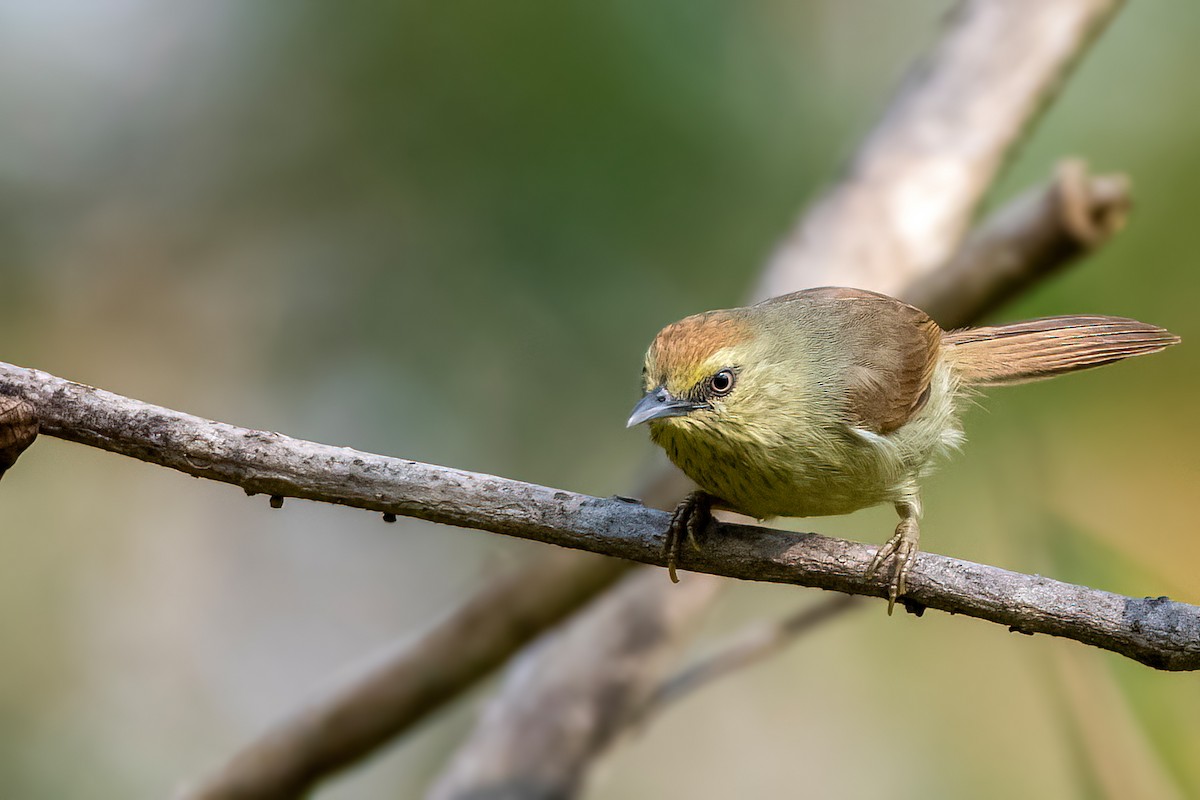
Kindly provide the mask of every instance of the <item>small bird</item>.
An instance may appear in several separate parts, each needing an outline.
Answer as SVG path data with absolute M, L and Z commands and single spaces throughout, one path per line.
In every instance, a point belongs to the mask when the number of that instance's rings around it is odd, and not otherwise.
M 1120 317 L 1089 315 L 1059 316 L 993 326 L 945 331 L 923 311 L 889 296 L 852 288 L 824 287 L 795 292 L 748 307 L 711 311 L 687 317 L 660 330 L 647 352 L 643 374 L 644 395 L 634 407 L 626 427 L 649 423 L 651 438 L 699 488 L 677 507 L 668 532 L 665 559 L 674 582 L 681 541 L 704 529 L 715 506 L 758 518 L 841 515 L 881 503 L 893 503 L 901 518 L 893 536 L 876 553 L 866 573 L 869 579 L 892 557 L 888 612 L 903 593 L 919 542 L 920 483 L 938 460 L 964 442 L 958 412 L 973 388 L 1033 381 L 1159 351 L 1180 339 L 1163 328 Z

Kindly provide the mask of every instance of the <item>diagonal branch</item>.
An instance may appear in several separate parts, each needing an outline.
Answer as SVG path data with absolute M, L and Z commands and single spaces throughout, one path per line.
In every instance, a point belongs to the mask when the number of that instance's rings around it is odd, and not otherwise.
M 798 637 L 854 608 L 863 607 L 860 598 L 852 595 L 836 594 L 815 605 L 809 605 L 780 620 L 757 624 L 739 632 L 722 644 L 710 655 L 687 666 L 655 688 L 630 722 L 630 728 L 644 725 L 650 717 L 714 681 L 770 657 L 795 641 Z
M 769 297 L 798 289 L 797 276 L 808 286 L 852 284 L 896 295 L 916 277 L 929 274 L 950 258 L 994 177 L 1041 110 L 1046 107 L 1079 57 L 1120 7 L 1120 0 L 965 0 L 955 6 L 941 40 L 909 72 L 878 124 L 861 144 L 837 185 L 805 213 L 766 268 L 757 296 Z
M 248 492 L 317 500 L 478 529 L 663 567 L 663 548 L 670 515 L 627 498 L 601 498 L 498 477 L 340 448 L 202 419 L 26 369 L 0 364 L 0 392 L 23 398 L 35 408 L 44 433 L 130 455 L 190 474 L 238 485 Z M 922 552 L 916 559 L 906 598 L 911 611 L 927 607 L 995 622 L 1020 632 L 1061 636 L 1116 652 L 1156 668 L 1170 670 L 1200 669 L 1200 607 L 1154 598 L 1136 599 Z M 875 547 L 812 534 L 716 522 L 698 552 L 684 552 L 683 565 L 690 570 L 741 579 L 794 584 L 874 597 L 886 595 L 886 580 L 864 578 Z
M 302 797 L 320 779 L 356 761 L 423 718 L 494 670 L 497 665 L 524 646 L 530 638 L 589 601 L 632 565 L 617 559 L 586 557 L 575 551 L 555 550 L 535 561 L 542 569 L 534 575 L 525 567 L 492 581 L 462 606 L 431 624 L 426 631 L 372 660 L 371 666 L 289 714 L 237 753 L 222 767 L 184 790 L 182 796 L 194 800 L 222 800 Z M 538 592 L 521 591 L 535 580 Z
M 1071 158 L 1058 164 L 1052 182 L 1030 189 L 995 213 L 980 229 L 968 236 L 953 258 L 935 272 L 926 275 L 905 291 L 905 300 L 924 310 L 948 328 L 966 323 L 961 310 L 969 307 L 978 316 L 985 315 L 1060 268 L 1094 251 L 1125 226 L 1131 203 L 1128 178 L 1121 174 L 1089 176 L 1084 162 Z

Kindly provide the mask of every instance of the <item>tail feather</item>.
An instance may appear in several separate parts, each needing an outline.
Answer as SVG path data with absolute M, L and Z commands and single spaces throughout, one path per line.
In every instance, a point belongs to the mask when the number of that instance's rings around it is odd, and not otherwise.
M 1040 380 L 1064 373 L 1100 366 L 1134 356 L 1157 352 L 1180 341 L 1178 337 L 1162 328 L 1126 318 L 1091 315 L 1077 315 L 1045 318 L 996 326 L 965 329 L 948 332 L 944 340 L 960 378 L 968 385 L 1003 385 Z

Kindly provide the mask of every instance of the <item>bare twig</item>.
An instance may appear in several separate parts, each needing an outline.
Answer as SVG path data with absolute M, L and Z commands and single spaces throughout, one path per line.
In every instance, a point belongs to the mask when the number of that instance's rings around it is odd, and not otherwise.
M 1125 225 L 1130 206 L 1129 180 L 1123 175 L 1089 176 L 1083 162 L 1071 159 L 1058 164 L 1053 182 L 1030 190 L 1002 208 L 964 242 L 957 254 L 943 267 L 919 280 L 907 293 L 905 298 L 949 328 L 964 323 L 960 309 L 965 305 L 984 315 L 1047 275 L 1046 264 L 1061 268 L 1101 246 Z
M 760 623 L 740 632 L 717 648 L 712 654 L 686 667 L 665 681 L 656 688 L 638 711 L 630 726 L 641 726 L 651 716 L 715 680 L 763 660 L 779 652 L 805 633 L 853 608 L 863 607 L 860 597 L 838 594 L 825 599 L 813 606 L 807 606 L 778 621 Z
M 626 558 L 626 553 L 608 550 L 617 528 L 637 519 L 639 514 L 662 515 L 629 498 L 599 499 L 534 484 L 292 438 L 282 434 L 238 427 L 150 404 L 34 370 L 0 363 L 0 394 L 20 398 L 32 406 L 40 420 L 42 433 L 129 456 L 194 476 L 240 486 L 247 494 L 307 499 L 501 533 Z M 563 524 L 575 516 L 578 524 Z

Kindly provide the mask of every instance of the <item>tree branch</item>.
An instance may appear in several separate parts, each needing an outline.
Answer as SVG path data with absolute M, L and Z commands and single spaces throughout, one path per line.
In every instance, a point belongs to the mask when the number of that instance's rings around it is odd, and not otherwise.
M 1083 161 L 1072 159 L 1060 162 L 1050 183 L 1031 189 L 1001 209 L 966 239 L 959 251 L 944 266 L 917 281 L 906 293 L 906 299 L 949 328 L 964 324 L 961 308 L 970 308 L 979 316 L 984 316 L 1047 275 L 1096 250 L 1124 227 L 1131 204 L 1128 178 L 1121 174 L 1090 176 Z
M 0 392 L 21 397 L 35 408 L 44 433 L 122 453 L 190 474 L 237 485 L 249 492 L 316 500 L 488 531 L 663 567 L 663 551 L 670 514 L 626 498 L 601 498 L 498 477 L 340 448 L 202 419 L 31 370 L 0 363 Z M 1200 669 L 1200 608 L 1163 599 L 1136 599 L 922 552 L 913 566 L 906 599 L 911 610 L 927 607 L 995 622 L 1024 633 L 1046 633 L 1108 649 L 1162 670 Z M 683 551 L 681 564 L 689 570 L 735 578 L 807 586 L 866 596 L 885 597 L 887 580 L 864 578 L 875 547 L 807 533 L 715 522 L 698 552 Z
M 766 268 L 758 294 L 765 298 L 801 288 L 793 278 L 799 274 L 809 286 L 847 283 L 894 295 L 950 258 L 988 187 L 1019 139 L 1056 92 L 1073 65 L 1120 6 L 1119 0 L 964 0 L 952 11 L 946 31 L 934 49 L 911 69 L 879 123 L 861 145 L 837 185 L 807 211 Z
M 740 632 L 717 648 L 712 654 L 684 668 L 655 688 L 633 718 L 629 727 L 637 727 L 645 724 L 650 717 L 713 681 L 761 661 L 781 651 L 798 637 L 854 608 L 863 607 L 860 598 L 850 595 L 837 594 L 814 605 L 807 606 L 780 620 L 758 624 Z
M 214 772 L 181 793 L 190 800 L 225 800 L 302 797 L 317 780 L 359 759 L 465 690 L 526 644 L 530 638 L 582 605 L 628 570 L 628 562 L 608 558 L 586 557 L 575 551 L 555 550 L 537 562 L 547 568 L 534 577 L 521 568 L 488 584 L 460 608 L 433 624 L 422 634 L 373 659 L 370 667 L 311 701 L 276 724 Z M 538 592 L 520 591 L 534 578 L 538 583 Z
M 660 673 L 673 663 L 685 638 L 723 586 L 719 580 L 692 574 L 683 584 L 673 585 L 657 571 L 635 570 L 606 594 L 604 601 L 591 604 L 577 619 L 540 642 L 508 668 L 502 693 L 506 702 L 490 704 L 479 720 L 467 747 L 470 759 L 457 758 L 430 793 L 430 800 L 455 796 L 462 783 L 487 785 L 476 798 L 551 797 L 537 788 L 575 786 L 578 782 L 578 764 L 592 761 L 598 744 L 611 740 L 628 727 L 626 697 L 639 703 L 650 696 Z M 649 607 L 644 605 L 646 580 L 651 577 L 657 586 L 671 586 L 671 602 Z M 522 725 L 519 735 L 512 735 L 514 720 L 541 720 L 550 715 L 555 723 Z M 598 670 L 596 656 L 620 653 L 620 661 L 607 661 Z M 469 747 L 476 740 L 486 741 L 486 748 Z M 640 610 L 632 617 L 625 614 L 632 605 Z M 512 764 L 521 764 L 521 774 L 513 774 Z M 596 702 L 597 697 L 614 698 L 612 703 Z M 542 754 L 540 759 L 528 759 L 530 752 Z
M 529 483 L 296 439 L 279 433 L 243 428 L 186 414 L 29 369 L 0 362 L 0 395 L 22 399 L 34 409 L 42 433 L 163 466 L 194 476 L 239 486 L 248 494 L 307 499 L 533 539 L 620 557 L 622 553 L 605 551 L 613 542 L 605 525 L 623 524 L 629 520 L 612 514 L 615 508 L 635 508 L 650 514 L 637 500 L 602 500 Z M 568 517 L 579 514 L 581 525 L 563 525 Z

